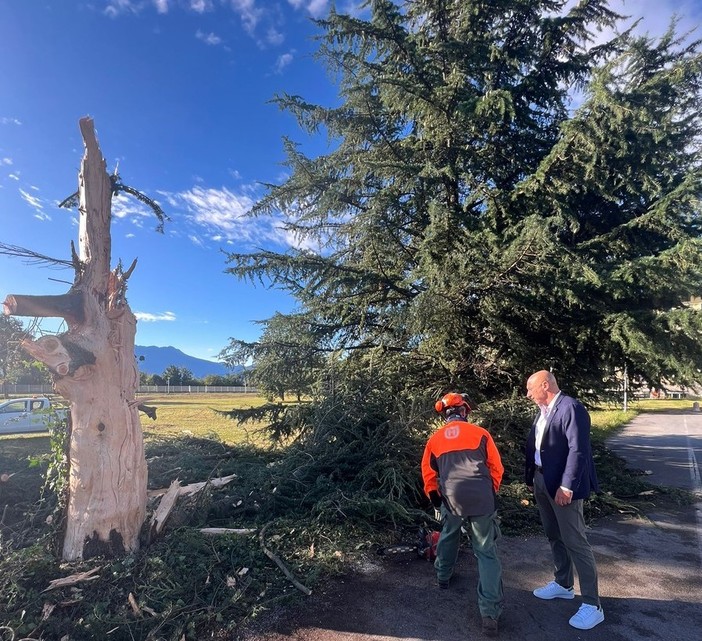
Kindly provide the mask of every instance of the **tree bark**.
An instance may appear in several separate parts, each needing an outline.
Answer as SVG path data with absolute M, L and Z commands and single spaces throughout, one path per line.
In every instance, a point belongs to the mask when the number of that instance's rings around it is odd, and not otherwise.
M 80 128 L 85 146 L 79 177 L 79 254 L 74 282 L 69 292 L 62 296 L 9 296 L 5 302 L 5 312 L 19 315 L 58 316 L 66 319 L 69 328 L 66 333 L 23 342 L 23 348 L 50 368 L 56 391 L 69 401 L 72 421 L 69 454 L 69 492 L 63 558 L 67 560 L 83 559 L 98 555 L 121 555 L 138 549 L 140 531 L 146 515 L 147 470 L 136 393 L 139 380 L 134 353 L 136 319 L 125 299 L 126 282 L 134 266 L 124 273 L 121 265 L 110 271 L 111 236 L 110 231 L 112 187 L 95 135 L 92 118 L 82 118 Z
M 5 315 L 11 315 L 45 317 L 60 317 L 65 318 L 69 326 L 83 322 L 83 299 L 81 291 L 55 296 L 8 295 L 3 304 Z

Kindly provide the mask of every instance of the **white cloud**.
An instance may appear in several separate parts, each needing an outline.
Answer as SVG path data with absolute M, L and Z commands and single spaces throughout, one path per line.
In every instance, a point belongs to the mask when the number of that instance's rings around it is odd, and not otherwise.
M 107 7 L 104 9 L 104 13 L 110 17 L 113 18 L 126 13 L 138 14 L 141 8 L 140 3 L 129 0 L 109 0 Z
M 1 117 L 0 120 L 0 124 L 5 125 L 16 125 L 18 126 L 22 124 L 18 119 L 9 117 Z
M 270 45 L 277 46 L 283 43 L 285 39 L 285 35 L 274 26 L 270 26 L 267 31 L 266 36 L 266 42 Z
M 679 21 L 675 31 L 680 35 L 694 29 L 698 30 L 697 36 L 699 37 L 699 27 L 702 16 L 702 7 L 698 0 L 610 0 L 609 8 L 625 18 L 617 24 L 617 31 L 620 32 L 632 26 L 635 22 L 639 21 L 633 32 L 637 35 L 646 35 L 656 38 L 664 34 L 670 25 L 672 17 L 677 14 Z M 601 44 L 611 39 L 616 34 L 611 28 L 591 33 L 591 45 Z M 570 0 L 565 6 L 563 12 L 567 11 L 577 4 L 578 0 Z
M 12 159 L 8 157 L 5 157 L 0 159 L 0 165 L 5 165 L 10 166 L 8 165 L 13 165 L 13 163 Z
M 156 314 L 152 313 L 144 312 L 133 312 L 138 321 L 147 322 L 160 322 L 162 321 L 171 322 L 176 320 L 176 315 L 170 311 L 165 312 Z
M 325 14 L 328 8 L 329 0 L 288 0 L 288 3 L 296 10 L 305 10 L 314 17 L 319 17 Z
M 169 9 L 168 4 L 168 0 L 153 0 L 156 9 L 159 14 L 167 14 Z
M 320 17 L 325 14 L 327 10 L 328 0 L 311 0 L 308 4 L 307 9 L 313 17 Z
M 8 175 L 9 178 L 14 180 L 19 181 L 19 173 L 12 173 Z
M 222 43 L 222 38 L 213 33 L 206 34 L 200 30 L 198 30 L 195 35 L 197 39 L 202 41 L 208 45 L 214 46 L 218 45 Z
M 19 191 L 22 198 L 30 207 L 34 209 L 34 213 L 33 216 L 40 221 L 50 221 L 52 220 L 51 216 L 44 211 L 44 201 L 40 198 L 31 194 L 20 188 Z
M 149 228 L 154 229 L 159 225 L 159 221 L 154 211 L 146 204 L 142 203 L 132 196 L 119 192 L 117 195 L 113 196 L 111 204 L 111 212 L 113 219 L 118 220 L 122 223 L 129 224 L 138 229 Z
M 119 219 L 127 219 L 137 227 L 141 228 L 146 218 L 153 219 L 155 227 L 158 223 L 155 213 L 149 206 L 124 193 L 121 192 L 112 198 L 111 212 L 113 217 Z
M 194 234 L 189 234 L 188 238 L 192 243 L 198 247 L 203 248 L 207 247 L 204 241 L 201 237 Z M 212 238 L 217 238 L 217 236 L 216 236 Z
M 23 200 L 29 204 L 33 208 L 43 215 L 44 215 L 43 209 L 44 205 L 40 198 L 32 195 L 20 188 L 19 191 Z
M 198 13 L 203 13 L 212 10 L 212 3 L 208 0 L 190 0 L 190 9 Z
M 279 46 L 285 41 L 284 20 L 284 13 L 280 3 L 274 3 L 268 0 L 195 0 L 105 0 L 104 14 L 111 18 L 128 15 L 137 16 L 150 9 L 162 15 L 178 9 L 199 14 L 217 10 L 221 7 L 226 8 L 239 18 L 243 28 L 256 42 L 260 48 Z M 329 11 L 330 0 L 287 0 L 293 10 L 303 12 L 315 18 L 321 17 Z M 211 45 L 222 45 L 222 37 L 198 29 L 197 38 Z
M 263 14 L 262 10 L 256 6 L 255 0 L 230 0 L 232 9 L 238 14 L 246 31 L 252 35 L 256 28 Z
M 241 223 L 244 215 L 254 205 L 254 200 L 246 194 L 235 194 L 226 188 L 220 189 L 204 189 L 200 187 L 195 187 L 189 191 L 179 194 L 179 198 L 193 215 L 194 219 L 198 224 L 221 230 L 225 233 L 235 231 Z
M 170 209 L 185 210 L 188 221 L 197 229 L 188 236 L 194 244 L 204 247 L 208 242 L 223 242 L 259 246 L 266 243 L 274 243 L 280 245 L 289 245 L 289 239 L 279 226 L 279 222 L 273 217 L 262 217 L 252 218 L 246 215 L 256 202 L 254 190 L 251 186 L 243 186 L 237 193 L 227 188 L 216 189 L 196 186 L 187 191 L 167 195 Z
M 294 50 L 290 51 L 290 52 L 280 55 L 277 60 L 275 66 L 275 72 L 279 74 L 290 64 L 291 64 L 294 58 Z

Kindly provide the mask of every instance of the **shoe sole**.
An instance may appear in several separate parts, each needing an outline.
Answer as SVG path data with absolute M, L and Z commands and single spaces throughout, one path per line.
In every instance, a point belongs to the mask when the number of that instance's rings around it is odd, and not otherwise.
M 533 595 L 538 598 L 543 600 L 547 600 L 560 599 L 570 600 L 574 599 L 574 593 L 567 595 L 540 596 L 534 592 L 533 591 Z
M 599 619 L 595 622 L 589 626 L 585 627 L 578 625 L 574 624 L 573 622 L 569 621 L 569 623 L 573 628 L 581 630 L 589 630 L 595 627 L 601 623 L 604 622 L 604 615 Z
M 597 619 L 593 624 L 586 627 L 582 626 L 576 624 L 571 621 L 567 621 L 571 626 L 577 630 L 590 630 L 604 621 L 604 612 L 602 612 L 602 617 L 601 619 Z

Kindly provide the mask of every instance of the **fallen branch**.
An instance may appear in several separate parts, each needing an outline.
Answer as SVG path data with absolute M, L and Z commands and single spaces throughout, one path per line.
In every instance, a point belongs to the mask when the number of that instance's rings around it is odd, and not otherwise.
M 221 487 L 238 477 L 233 474 L 228 476 L 211 479 L 207 481 L 190 484 L 182 487 L 178 478 L 172 482 L 169 488 L 160 490 L 152 491 L 148 493 L 149 497 L 153 497 L 162 496 L 158 507 L 152 515 L 149 530 L 149 542 L 161 532 L 170 514 L 175 507 L 177 499 L 182 496 L 189 496 L 197 493 L 208 486 L 216 488 Z
M 221 487 L 227 484 L 237 477 L 237 475 L 233 474 L 225 477 L 220 477 L 201 482 L 189 484 L 185 486 L 181 486 L 179 490 L 179 496 L 185 496 L 197 493 L 198 492 L 208 485 L 215 488 Z M 149 498 L 157 497 L 165 494 L 170 491 L 171 487 L 148 491 Z
M 152 516 L 149 530 L 151 537 L 158 535 L 163 528 L 168 517 L 175 506 L 176 501 L 182 488 L 178 479 L 172 482 L 170 487 L 166 491 L 161 500 L 158 507 Z
M 258 531 L 255 529 L 243 529 L 221 528 L 201 528 L 199 531 L 204 534 L 209 535 L 233 534 L 236 535 L 248 535 L 256 533 Z
M 133 594 L 131 591 L 128 595 L 128 601 L 135 615 L 139 617 L 144 616 Z
M 45 592 L 62 587 L 70 586 L 83 581 L 90 581 L 101 578 L 95 574 L 101 570 L 100 566 L 87 571 L 78 573 L 65 577 L 53 580 L 49 582 L 49 586 L 42 591 Z
M 265 546 L 265 532 L 272 523 L 267 523 L 262 529 L 259 534 L 259 540 L 261 548 L 268 558 L 275 562 L 285 575 L 296 588 L 308 596 L 312 594 L 311 590 L 298 581 L 278 557 Z
M 200 491 L 207 486 L 218 488 L 227 484 L 237 477 L 236 473 L 228 476 L 211 479 L 207 481 L 190 484 L 180 488 L 179 496 L 186 496 L 194 494 Z

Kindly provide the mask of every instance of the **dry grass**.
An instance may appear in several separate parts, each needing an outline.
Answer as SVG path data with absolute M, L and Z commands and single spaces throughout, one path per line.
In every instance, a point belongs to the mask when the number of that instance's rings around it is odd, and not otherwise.
M 215 438 L 229 444 L 248 442 L 260 443 L 263 439 L 256 432 L 255 428 L 238 426 L 236 422 L 221 415 L 216 411 L 225 411 L 237 408 L 247 408 L 257 406 L 265 402 L 262 397 L 251 394 L 203 394 L 189 394 L 151 395 L 140 398 L 140 402 L 157 408 L 157 419 L 154 421 L 142 414 L 141 421 L 146 440 L 151 436 L 192 436 L 200 438 Z
M 250 394 L 204 394 L 178 394 L 145 396 L 139 401 L 157 408 L 157 420 L 153 421 L 141 412 L 140 417 L 146 442 L 153 438 L 173 438 L 185 436 L 193 436 L 199 438 L 212 438 L 230 445 L 247 442 L 263 444 L 265 440 L 249 425 L 245 429 L 232 420 L 218 414 L 215 410 L 226 410 L 259 405 L 264 402 L 264 398 Z M 34 477 L 38 468 L 32 468 L 29 462 L 48 455 L 50 448 L 48 432 L 16 435 L 0 435 L 0 474 L 16 474 L 13 481 L 26 477 Z M 0 481 L 0 497 L 2 497 L 5 484 Z

